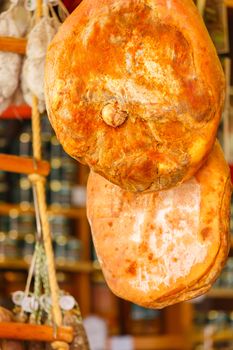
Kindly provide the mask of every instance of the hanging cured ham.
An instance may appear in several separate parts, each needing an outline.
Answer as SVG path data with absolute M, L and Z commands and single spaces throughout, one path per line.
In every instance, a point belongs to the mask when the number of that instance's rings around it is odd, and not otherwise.
M 213 150 L 204 166 L 191 179 L 177 187 L 164 191 L 144 194 L 128 192 L 109 182 L 99 175 L 92 172 L 89 177 L 88 186 L 87 210 L 96 250 L 106 281 L 113 292 L 117 295 L 130 301 L 146 307 L 162 307 L 195 297 L 207 291 L 219 275 L 227 257 L 229 249 L 229 221 L 231 186 L 229 170 L 220 147 L 217 142 Z
M 100 174 L 110 181 L 129 191 L 149 191 L 167 189 L 191 178 L 204 162 L 213 145 L 223 106 L 225 85 L 222 69 L 215 50 L 202 20 L 192 0 L 83 0 L 61 27 L 48 49 L 45 78 L 46 100 L 49 117 L 58 137 L 66 152 L 78 160 L 89 165 L 95 172 Z

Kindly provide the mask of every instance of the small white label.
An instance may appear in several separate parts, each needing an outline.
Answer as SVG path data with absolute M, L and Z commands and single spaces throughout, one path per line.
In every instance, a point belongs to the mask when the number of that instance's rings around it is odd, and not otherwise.
M 17 291 L 13 293 L 12 296 L 12 300 L 15 305 L 20 306 L 21 306 L 24 298 L 24 292 L 22 291 Z
M 67 295 L 60 297 L 59 304 L 62 309 L 66 311 L 72 310 L 74 308 L 75 304 L 75 299 L 71 296 L 68 295 L 66 296 Z
M 39 304 L 38 299 L 37 301 L 35 297 L 24 297 L 22 301 L 22 304 L 21 305 L 23 310 L 26 312 L 30 313 L 34 311 L 38 310 L 39 306 Z
M 125 336 L 119 337 L 121 336 L 111 337 L 111 350 L 120 350 L 118 349 L 125 350 L 134 350 L 134 346 L 133 339 L 131 336 Z
M 107 326 L 106 322 L 102 319 L 98 317 L 94 316 L 89 316 L 83 321 L 84 325 L 88 338 L 90 344 L 90 348 L 93 350 L 106 350 L 107 348 Z
M 71 200 L 72 204 L 78 206 L 78 207 L 82 207 L 86 206 L 86 187 L 84 186 L 79 185 L 72 187 Z

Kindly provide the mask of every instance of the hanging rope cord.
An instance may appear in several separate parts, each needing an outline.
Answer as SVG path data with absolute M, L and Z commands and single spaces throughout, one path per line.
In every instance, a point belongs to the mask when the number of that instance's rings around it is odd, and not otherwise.
M 43 241 L 47 260 L 47 264 L 49 279 L 49 284 L 51 293 L 52 307 L 52 317 L 55 327 L 58 327 L 62 325 L 62 315 L 61 310 L 59 304 L 59 290 L 56 277 L 56 273 L 54 259 L 50 229 L 48 220 L 47 211 L 45 189 L 45 178 L 42 176 L 37 174 L 33 174 L 29 176 L 29 178 L 33 185 L 36 192 L 36 196 L 38 201 L 38 206 L 41 222 Z M 35 161 L 35 167 L 36 165 L 36 161 L 41 159 L 41 150 L 40 127 L 40 116 L 38 112 L 38 102 L 37 98 L 33 95 L 32 122 L 33 146 L 33 154 Z M 54 342 L 52 345 L 54 349 L 65 350 L 69 349 L 68 344 L 61 342 Z
M 41 222 L 42 234 L 43 240 L 47 261 L 47 265 L 49 278 L 49 282 L 51 294 L 52 308 L 52 317 L 55 327 L 58 327 L 62 325 L 62 313 L 59 304 L 59 289 L 56 277 L 56 273 L 53 250 L 49 223 L 47 213 L 46 199 L 45 188 L 45 177 L 37 174 L 33 174 L 29 176 L 29 178 L 33 185 L 36 195 L 38 202 L 38 209 Z M 41 151 L 41 135 L 40 114 L 38 108 L 38 100 L 36 96 L 33 96 L 32 115 L 32 135 L 33 153 L 33 157 L 35 161 L 35 169 L 36 167 L 36 162 L 42 158 Z M 59 342 L 55 341 L 52 345 L 53 348 L 57 350 L 65 350 L 69 349 L 68 343 Z M 36 21 L 38 22 L 42 16 L 42 0 L 37 0 L 36 17 Z

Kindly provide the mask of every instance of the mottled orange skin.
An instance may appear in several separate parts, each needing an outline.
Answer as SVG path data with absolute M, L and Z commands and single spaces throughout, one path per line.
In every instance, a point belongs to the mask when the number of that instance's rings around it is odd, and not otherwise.
M 192 0 L 84 0 L 61 27 L 48 49 L 46 64 L 45 85 L 47 107 L 50 120 L 58 137 L 66 152 L 78 160 L 89 165 L 93 170 L 112 182 L 130 191 L 149 191 L 167 189 L 191 177 L 204 162 L 213 145 L 223 106 L 225 86 L 223 72 L 215 50 L 202 20 Z M 101 116 L 104 105 L 113 103 L 117 110 L 127 114 L 125 122 L 116 128 L 105 123 Z
M 200 188 L 200 203 L 199 212 L 192 212 L 193 204 L 193 187 L 185 187 L 185 183 L 171 190 L 144 194 L 128 192 L 112 184 L 99 175 L 92 172 L 89 177 L 87 191 L 87 212 L 92 231 L 93 239 L 98 257 L 106 280 L 111 290 L 120 297 L 146 307 L 159 308 L 196 297 L 208 291 L 220 273 L 225 263 L 230 247 L 229 222 L 231 191 L 232 189 L 229 170 L 219 144 L 216 144 L 207 161 L 195 176 L 195 180 Z M 184 268 L 192 256 L 201 254 L 203 247 L 207 253 L 200 261 L 194 260 L 189 271 L 184 272 L 179 260 L 183 262 Z M 191 244 L 188 230 L 184 228 L 182 221 L 186 221 L 189 228 L 195 224 L 195 215 L 197 215 L 198 223 L 196 235 Z M 165 195 L 167 203 L 174 201 L 174 192 L 176 205 L 170 213 L 166 211 L 166 206 L 161 208 L 161 198 Z M 171 228 L 167 239 L 168 231 L 161 230 L 160 221 L 164 209 L 166 213 L 165 220 Z M 161 257 L 162 237 L 166 237 L 166 245 L 165 260 Z M 173 259 L 174 252 L 179 244 L 179 238 L 184 246 L 178 255 Z M 167 284 L 167 273 L 172 266 L 176 267 Z M 140 236 L 140 240 L 135 239 L 135 227 L 137 227 L 136 236 Z M 147 279 L 149 280 L 146 290 L 143 286 Z M 177 229 L 182 232 L 182 236 L 176 234 Z M 197 251 L 196 242 L 201 243 Z M 144 212 L 143 220 L 139 216 Z M 180 266 L 180 273 L 175 277 Z M 188 209 L 179 210 L 183 207 Z M 166 267 L 170 266 L 167 272 Z

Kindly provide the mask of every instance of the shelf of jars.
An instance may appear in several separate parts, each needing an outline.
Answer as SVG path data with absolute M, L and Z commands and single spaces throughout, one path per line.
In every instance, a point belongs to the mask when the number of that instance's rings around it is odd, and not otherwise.
M 154 336 L 135 336 L 133 339 L 134 345 L 134 349 L 137 350 L 183 350 L 181 349 L 187 350 L 187 342 L 185 338 L 181 336 L 171 335 L 166 334 L 168 335 Z
M 80 261 L 74 262 L 60 261 L 56 261 L 56 269 L 59 271 L 67 272 L 72 273 L 80 273 L 78 272 L 87 273 L 95 273 L 95 272 L 99 273 L 100 269 L 99 265 L 94 262 L 90 261 Z M 0 271 L 3 270 L 22 270 L 20 271 L 28 270 L 30 263 L 30 261 L 21 259 L 0 259 Z
M 193 333 L 192 338 L 192 342 L 195 343 L 202 343 L 208 340 L 211 340 L 215 342 L 229 341 L 233 341 L 233 330 L 232 328 L 228 328 L 216 331 L 214 327 L 205 327 L 203 330 L 197 331 Z
M 229 299 L 233 298 L 233 288 L 213 288 L 207 293 L 208 298 L 216 298 L 216 299 L 220 298 Z
M 49 206 L 48 209 L 48 215 L 51 216 L 63 216 L 68 218 L 75 219 L 82 218 L 86 216 L 86 209 L 81 207 L 69 207 L 53 206 Z M 27 204 L 18 204 L 4 203 L 0 203 L 0 214 L 3 215 L 8 215 L 12 213 L 13 212 L 19 214 L 30 214 L 34 215 L 35 212 L 33 207 Z

